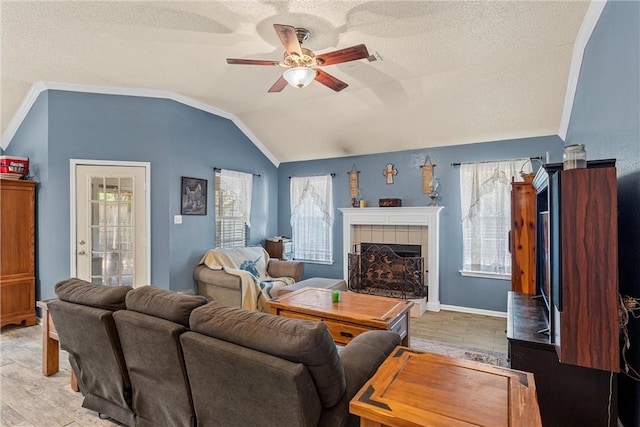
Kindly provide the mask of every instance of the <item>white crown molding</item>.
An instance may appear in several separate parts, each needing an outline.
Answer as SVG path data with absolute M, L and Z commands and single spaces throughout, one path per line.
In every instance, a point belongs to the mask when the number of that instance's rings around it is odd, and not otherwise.
M 169 99 L 232 121 L 259 150 L 278 168 L 280 162 L 275 157 L 261 142 L 257 137 L 238 117 L 233 114 L 175 92 L 153 89 L 110 86 L 104 86 L 57 82 L 48 82 L 38 81 L 32 85 L 17 111 L 2 136 L 2 149 L 7 148 L 41 92 L 48 90 L 54 90 L 114 95 L 133 96 L 139 97 Z
M 593 0 L 590 4 L 582 24 L 579 30 L 574 44 L 568 80 L 558 136 L 565 142 L 566 139 L 570 120 L 575 97 L 585 49 L 587 44 L 608 0 Z
M 6 150 L 15 134 L 22 123 L 41 92 L 47 90 L 47 89 L 43 81 L 39 81 L 34 83 L 31 87 L 11 120 L 2 136 L 0 147 L 4 150 Z

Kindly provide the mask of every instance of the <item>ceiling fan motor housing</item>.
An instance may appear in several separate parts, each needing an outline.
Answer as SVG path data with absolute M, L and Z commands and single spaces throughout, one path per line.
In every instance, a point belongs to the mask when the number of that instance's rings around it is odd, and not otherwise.
M 315 55 L 311 50 L 305 48 L 301 48 L 302 56 L 300 56 L 295 52 L 290 53 L 284 52 L 284 59 L 280 65 L 284 67 L 311 67 L 321 65 L 320 61 L 316 60 Z
M 310 31 L 304 28 L 295 28 L 295 32 L 298 39 L 300 45 L 302 45 L 304 41 L 306 41 L 311 35 Z

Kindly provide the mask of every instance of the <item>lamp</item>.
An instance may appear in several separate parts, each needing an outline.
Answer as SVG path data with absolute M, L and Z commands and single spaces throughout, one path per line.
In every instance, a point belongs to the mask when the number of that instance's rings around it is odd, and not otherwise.
M 284 79 L 292 86 L 299 88 L 303 88 L 309 85 L 313 81 L 317 74 L 313 69 L 306 67 L 294 67 L 286 70 L 283 75 Z

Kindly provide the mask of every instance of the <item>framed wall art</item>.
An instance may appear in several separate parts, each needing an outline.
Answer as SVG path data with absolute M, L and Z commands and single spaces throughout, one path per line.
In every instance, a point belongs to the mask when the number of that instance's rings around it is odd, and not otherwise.
M 207 215 L 207 180 L 187 177 L 182 177 L 181 186 L 181 215 Z

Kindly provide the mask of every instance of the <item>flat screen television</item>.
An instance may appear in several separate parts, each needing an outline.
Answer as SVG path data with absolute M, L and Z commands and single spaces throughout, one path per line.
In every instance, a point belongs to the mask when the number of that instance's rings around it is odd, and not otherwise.
M 549 311 L 551 303 L 551 260 L 549 234 L 549 216 L 548 211 L 539 213 L 540 232 L 538 237 L 539 243 L 538 247 L 541 249 L 541 255 L 539 259 L 539 277 L 537 277 L 539 285 L 539 292 L 543 299 Z
M 552 303 L 551 286 L 551 260 L 549 230 L 549 215 L 548 211 L 538 212 L 536 235 L 536 252 L 539 252 L 536 256 L 536 276 L 537 298 L 541 298 L 544 302 L 545 306 L 545 314 L 548 327 L 537 332 L 550 335 L 550 311 Z

